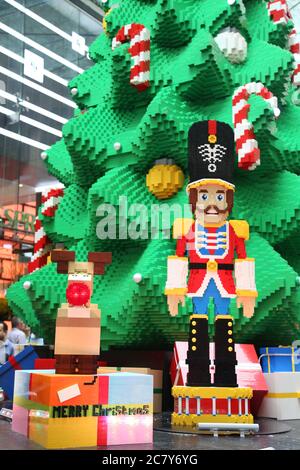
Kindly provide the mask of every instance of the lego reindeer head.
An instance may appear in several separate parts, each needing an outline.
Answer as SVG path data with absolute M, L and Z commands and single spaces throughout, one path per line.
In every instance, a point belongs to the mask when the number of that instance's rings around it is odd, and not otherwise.
M 90 252 L 88 255 L 88 262 L 79 262 L 75 260 L 75 251 L 59 250 L 53 250 L 51 254 L 51 261 L 57 263 L 57 272 L 61 274 L 68 274 L 68 283 L 66 291 L 66 295 L 69 306 L 89 306 L 91 297 L 93 292 L 93 281 L 94 275 L 103 275 L 105 272 L 105 265 L 112 263 L 112 254 L 109 252 Z

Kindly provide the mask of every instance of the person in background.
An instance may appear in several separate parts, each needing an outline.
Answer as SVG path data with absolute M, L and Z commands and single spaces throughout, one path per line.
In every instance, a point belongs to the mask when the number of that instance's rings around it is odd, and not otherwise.
M 7 338 L 7 334 L 8 328 L 5 322 L 0 321 L 0 365 L 4 364 L 7 361 L 9 357 L 10 356 L 14 354 L 14 348 L 12 343 Z
M 24 324 L 20 318 L 14 316 L 13 318 L 12 316 L 12 329 L 9 333 L 8 335 L 8 339 L 14 344 L 25 344 L 27 343 L 27 339 L 25 334 L 23 330 L 24 328 Z
M 24 324 L 24 328 L 23 330 L 26 336 L 27 343 L 30 343 L 31 337 L 31 328 L 29 326 L 25 325 Z

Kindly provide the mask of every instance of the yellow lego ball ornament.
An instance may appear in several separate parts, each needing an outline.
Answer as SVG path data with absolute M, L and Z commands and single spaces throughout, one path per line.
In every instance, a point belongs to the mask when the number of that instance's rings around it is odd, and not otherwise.
M 149 171 L 146 177 L 146 184 L 150 192 L 158 199 L 167 199 L 173 196 L 183 187 L 184 183 L 184 174 L 180 167 L 174 164 L 175 163 L 171 160 L 162 159 L 164 160 L 157 160 L 155 164 Z

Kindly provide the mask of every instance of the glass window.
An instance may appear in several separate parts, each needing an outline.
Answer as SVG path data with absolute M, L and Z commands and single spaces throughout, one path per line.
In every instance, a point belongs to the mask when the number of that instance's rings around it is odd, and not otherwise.
M 55 178 L 49 175 L 40 155 L 44 148 L 50 146 L 60 139 L 63 122 L 73 116 L 74 106 L 67 83 L 79 73 L 93 65 L 87 56 L 87 46 L 83 55 L 72 48 L 72 36 L 73 32 L 84 38 L 86 46 L 90 45 L 102 31 L 101 16 L 97 20 L 67 0 L 26 0 L 9 3 L 4 0 L 0 0 L 0 218 L 0 264 L 5 258 L 6 266 L 5 271 L 7 276 L 8 270 L 7 260 L 11 257 L 12 266 L 10 278 L 0 279 L 0 296 L 12 279 L 22 275 L 25 268 L 16 266 L 29 256 L 33 246 L 32 224 L 26 222 L 36 213 L 36 194 L 38 186 L 58 184 Z

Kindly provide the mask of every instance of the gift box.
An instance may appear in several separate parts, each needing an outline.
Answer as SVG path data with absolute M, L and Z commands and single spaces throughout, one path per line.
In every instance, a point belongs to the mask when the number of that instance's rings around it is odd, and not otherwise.
M 0 367 L 0 385 L 9 399 L 12 400 L 14 392 L 14 384 L 15 372 L 16 370 L 33 369 L 35 361 L 38 357 L 32 346 L 26 346 L 21 352 L 14 356 L 10 356 L 8 360 L 4 365 Z
M 235 349 L 238 363 L 236 367 L 237 379 L 239 387 L 246 388 L 250 387 L 253 391 L 253 396 L 251 400 L 251 406 L 252 414 L 256 415 L 261 404 L 263 398 L 268 391 L 268 389 L 254 346 L 247 344 L 235 344 Z M 187 364 L 185 363 L 187 354 L 188 346 L 188 342 L 176 342 L 174 346 L 174 351 L 170 368 L 171 381 L 173 386 L 186 384 L 188 368 Z M 210 343 L 210 356 L 211 362 L 213 365 L 214 357 L 214 343 Z M 212 377 L 214 373 L 214 367 L 212 364 L 210 369 Z
M 260 348 L 260 356 L 261 364 L 263 372 L 267 373 L 280 372 L 300 372 L 300 349 L 290 346 L 280 346 L 278 347 L 266 347 Z
M 115 372 L 110 374 L 92 375 L 70 375 L 56 374 L 52 371 L 19 371 L 16 375 L 16 382 L 14 398 L 13 430 L 26 435 L 32 440 L 47 448 L 64 448 L 148 443 L 152 443 L 153 411 L 153 379 L 151 375 Z
M 264 376 L 269 389 L 269 391 L 263 399 L 258 415 L 259 417 L 275 418 L 278 420 L 285 420 L 300 419 L 300 374 L 289 372 L 274 372 L 270 373 L 265 373 Z
M 14 344 L 14 357 L 25 349 L 29 347 L 33 347 L 34 351 L 35 351 L 39 358 L 53 358 L 54 348 L 53 346 L 49 345 L 42 345 L 36 344 L 31 342 L 30 344 Z
M 96 370 L 98 374 L 120 372 L 127 372 L 145 374 L 153 376 L 153 413 L 162 413 L 162 388 L 163 374 L 162 370 L 156 370 L 147 368 L 121 367 L 100 367 Z
M 28 370 L 24 371 L 16 370 L 15 373 L 15 381 L 13 401 L 13 413 L 12 430 L 19 433 L 25 435 L 23 436 L 29 437 L 29 414 L 30 410 L 36 405 L 30 401 L 31 395 L 30 386 L 30 382 L 31 374 L 36 370 Z M 38 370 L 39 374 L 55 374 L 55 370 Z
M 55 359 L 37 358 L 34 363 L 34 369 L 36 370 L 55 369 L 56 361 Z

